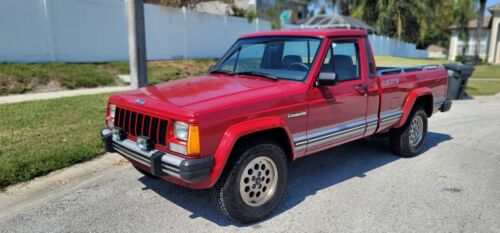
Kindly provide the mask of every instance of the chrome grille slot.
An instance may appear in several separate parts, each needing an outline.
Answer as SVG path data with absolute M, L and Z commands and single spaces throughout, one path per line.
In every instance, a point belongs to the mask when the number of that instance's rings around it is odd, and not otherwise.
M 168 121 L 167 120 L 154 117 L 140 113 L 117 107 L 115 116 L 116 114 L 115 124 L 116 126 L 124 129 L 127 135 L 131 135 L 135 137 L 140 136 L 145 136 L 149 137 L 152 142 L 159 145 L 166 146 L 166 137 Z

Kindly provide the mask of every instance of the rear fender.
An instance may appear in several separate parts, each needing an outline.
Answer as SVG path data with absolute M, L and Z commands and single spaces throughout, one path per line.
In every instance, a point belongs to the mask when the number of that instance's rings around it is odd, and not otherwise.
M 414 106 L 416 101 L 419 97 L 427 95 L 431 95 L 432 99 L 433 99 L 432 95 L 432 90 L 428 87 L 422 87 L 410 91 L 403 106 L 403 114 L 401 118 L 399 123 L 396 126 L 397 128 L 402 127 L 405 123 Z M 431 105 L 432 107 L 432 102 Z
M 270 129 L 281 128 L 285 130 L 287 135 L 287 140 L 291 149 L 291 159 L 294 159 L 295 157 L 293 146 L 294 146 L 291 139 L 289 129 L 287 128 L 283 119 L 279 117 L 266 117 L 262 118 L 254 119 L 236 124 L 228 128 L 218 146 L 214 155 L 215 164 L 210 176 L 210 182 L 209 187 L 213 186 L 217 181 L 222 173 L 235 144 L 241 137 L 254 133 Z

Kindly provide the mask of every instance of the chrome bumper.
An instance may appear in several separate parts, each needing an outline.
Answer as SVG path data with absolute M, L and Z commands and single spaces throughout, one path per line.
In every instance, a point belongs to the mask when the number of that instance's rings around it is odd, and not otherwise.
M 113 139 L 111 130 L 107 129 L 102 129 L 101 135 L 107 151 L 112 152 L 117 152 L 127 158 L 150 168 L 150 173 L 155 176 L 171 176 L 179 178 L 189 183 L 199 182 L 208 176 L 213 166 L 213 157 L 210 156 L 201 158 L 191 159 L 184 158 L 158 150 L 145 151 L 140 149 L 134 141 L 127 139 L 119 141 Z

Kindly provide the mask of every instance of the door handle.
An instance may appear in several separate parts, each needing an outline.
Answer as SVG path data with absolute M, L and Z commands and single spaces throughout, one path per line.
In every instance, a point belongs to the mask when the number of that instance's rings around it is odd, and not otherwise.
M 363 96 L 367 96 L 368 92 L 368 85 L 366 84 L 359 84 L 355 86 L 356 91 L 360 94 L 365 95 Z

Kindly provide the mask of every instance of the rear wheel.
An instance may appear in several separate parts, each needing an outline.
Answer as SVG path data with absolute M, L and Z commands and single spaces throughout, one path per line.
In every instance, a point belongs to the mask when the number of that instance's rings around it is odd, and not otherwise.
M 233 154 L 236 161 L 229 165 L 228 169 L 221 177 L 218 182 L 212 190 L 212 198 L 221 213 L 230 220 L 242 223 L 251 223 L 263 219 L 272 213 L 279 205 L 282 199 L 286 189 L 287 177 L 287 160 L 286 155 L 282 149 L 277 144 L 270 142 L 263 142 L 243 147 L 241 151 Z
M 425 111 L 422 107 L 418 106 L 412 110 L 405 124 L 401 128 L 395 129 L 390 132 L 390 142 L 393 152 L 403 157 L 412 157 L 418 155 L 423 144 L 425 140 L 427 132 L 427 115 Z

